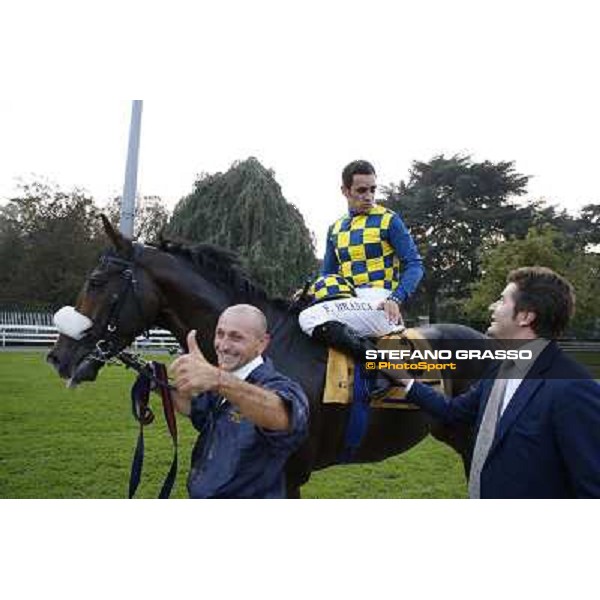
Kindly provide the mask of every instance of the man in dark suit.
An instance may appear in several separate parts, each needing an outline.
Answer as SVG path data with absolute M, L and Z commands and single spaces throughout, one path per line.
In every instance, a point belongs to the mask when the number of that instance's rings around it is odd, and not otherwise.
M 600 497 L 600 387 L 583 368 L 563 353 L 554 340 L 564 332 L 574 308 L 574 292 L 569 282 L 549 269 L 541 267 L 524 267 L 511 272 L 501 298 L 491 305 L 492 316 L 488 334 L 499 340 L 520 340 L 524 344 L 519 348 L 532 350 L 533 360 L 506 363 L 458 397 L 449 399 L 425 385 L 411 379 L 402 379 L 401 383 L 408 388 L 407 399 L 448 423 L 459 422 L 474 424 L 477 433 L 469 480 L 469 496 L 473 498 L 551 498 Z

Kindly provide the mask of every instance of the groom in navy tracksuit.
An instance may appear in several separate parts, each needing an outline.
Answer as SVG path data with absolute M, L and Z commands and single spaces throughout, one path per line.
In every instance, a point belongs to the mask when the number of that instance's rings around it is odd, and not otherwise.
M 584 369 L 563 353 L 553 339 L 561 335 L 568 323 L 574 309 L 574 292 L 568 281 L 548 269 L 540 267 L 526 267 L 510 272 L 502 297 L 489 308 L 493 311 L 488 335 L 500 340 L 519 340 L 525 343 L 520 349 L 532 349 L 533 360 L 504 364 L 487 378 L 481 380 L 465 393 L 450 400 L 425 385 L 411 379 L 403 379 L 402 383 L 409 388 L 406 399 L 449 423 L 460 422 L 474 424 L 477 435 L 469 479 L 469 496 L 473 498 L 551 498 L 600 497 L 600 387 Z

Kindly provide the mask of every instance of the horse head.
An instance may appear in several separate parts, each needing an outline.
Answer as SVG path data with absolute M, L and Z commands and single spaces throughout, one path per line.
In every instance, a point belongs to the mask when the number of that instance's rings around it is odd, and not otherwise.
M 70 387 L 84 381 L 94 381 L 101 367 L 134 341 L 137 335 L 148 329 L 155 321 L 160 308 L 160 292 L 144 265 L 143 246 L 134 243 L 114 229 L 106 217 L 101 215 L 105 231 L 113 246 L 103 253 L 99 262 L 89 275 L 78 297 L 74 307 L 64 307 L 55 314 L 55 323 L 61 334 L 47 358 L 62 378 L 69 380 Z

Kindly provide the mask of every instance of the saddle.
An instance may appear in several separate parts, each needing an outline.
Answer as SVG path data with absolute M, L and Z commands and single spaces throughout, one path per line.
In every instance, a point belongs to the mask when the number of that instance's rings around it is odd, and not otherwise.
M 354 388 L 356 364 L 352 358 L 330 347 L 328 357 L 325 386 L 322 400 L 324 404 L 352 404 L 355 394 Z M 377 340 L 378 349 L 432 350 L 431 346 L 428 340 L 424 338 L 420 332 L 415 329 L 406 329 L 401 332 L 382 337 Z M 390 408 L 408 410 L 418 410 L 417 406 L 405 401 L 406 391 L 402 386 L 392 386 L 387 394 L 383 397 L 371 400 L 370 404 L 371 408 Z M 445 381 L 438 375 L 433 373 L 425 376 L 419 375 L 419 381 L 429 385 L 441 392 L 447 393 Z

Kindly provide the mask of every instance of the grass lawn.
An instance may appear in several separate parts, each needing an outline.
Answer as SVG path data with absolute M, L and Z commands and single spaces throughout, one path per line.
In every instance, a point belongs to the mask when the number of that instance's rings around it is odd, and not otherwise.
M 120 367 L 104 367 L 97 382 L 70 391 L 46 363 L 44 353 L 0 353 L 0 498 L 126 498 L 130 466 L 139 428 L 130 413 L 129 391 L 135 374 Z M 409 452 L 376 464 L 335 467 L 315 473 L 301 492 L 304 498 L 460 498 L 465 496 L 466 489 L 462 466 L 456 453 L 429 437 Z M 152 404 L 156 417 L 154 424 L 146 429 L 146 450 L 144 472 L 137 497 L 152 498 L 156 496 L 171 463 L 171 442 L 164 421 L 159 399 L 155 397 Z M 172 497 L 186 498 L 185 479 L 188 471 L 189 457 L 196 433 L 187 420 L 179 418 L 179 474 Z

